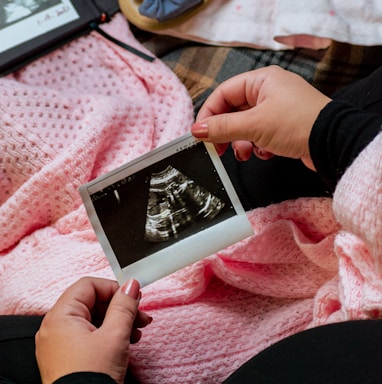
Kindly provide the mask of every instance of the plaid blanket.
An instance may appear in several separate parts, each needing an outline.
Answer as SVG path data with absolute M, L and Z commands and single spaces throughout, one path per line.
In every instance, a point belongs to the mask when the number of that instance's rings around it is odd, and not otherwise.
M 223 81 L 237 74 L 270 65 L 278 65 L 300 75 L 325 94 L 330 95 L 350 83 L 366 76 L 382 65 L 382 46 L 375 46 L 369 47 L 352 45 L 344 43 L 333 42 L 329 48 L 324 50 L 298 49 L 280 51 L 214 46 L 191 42 L 168 36 L 157 35 L 142 31 L 133 27 L 133 33 L 141 43 L 169 66 L 187 88 L 197 112 L 210 93 Z

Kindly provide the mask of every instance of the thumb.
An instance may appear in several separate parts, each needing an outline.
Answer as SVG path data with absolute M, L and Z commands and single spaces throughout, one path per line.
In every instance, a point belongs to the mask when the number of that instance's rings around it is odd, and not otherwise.
M 209 117 L 209 118 L 198 121 L 193 124 L 191 128 L 191 132 L 194 137 L 210 142 L 219 143 L 226 143 L 238 140 L 242 140 L 251 141 L 251 130 L 253 130 L 254 124 L 254 115 L 253 110 L 244 110 L 246 111 L 241 111 L 221 114 Z
M 129 340 L 134 323 L 135 318 L 137 314 L 140 297 L 140 286 L 138 280 L 131 279 L 126 282 L 115 294 L 109 304 L 102 326 L 102 328 L 106 329 L 123 331 L 124 335 L 119 335 Z

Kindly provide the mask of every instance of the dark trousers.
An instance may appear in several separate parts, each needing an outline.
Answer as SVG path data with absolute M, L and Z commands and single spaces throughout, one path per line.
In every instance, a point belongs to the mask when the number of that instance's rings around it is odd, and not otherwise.
M 295 334 L 275 344 L 261 352 L 246 363 L 227 379 L 223 384 L 339 384 L 379 384 L 382 380 L 382 350 L 381 346 L 382 338 L 382 320 L 361 320 L 334 324 L 318 327 Z
M 34 337 L 40 326 L 42 319 L 40 316 L 0 316 L 0 383 L 35 384 L 41 383 L 40 376 L 35 356 L 35 346 Z
M 380 384 L 382 375 L 382 320 L 360 320 L 334 324 L 315 328 L 296 334 L 281 341 L 266 349 L 251 359 L 226 380 L 225 384 L 244 384 L 248 383 L 267 384 L 307 384 Z M 40 325 L 42 317 L 34 316 L 0 316 L 0 384 L 37 384 L 41 382 L 34 351 L 34 337 Z M 128 376 L 126 383 L 136 383 L 134 377 Z

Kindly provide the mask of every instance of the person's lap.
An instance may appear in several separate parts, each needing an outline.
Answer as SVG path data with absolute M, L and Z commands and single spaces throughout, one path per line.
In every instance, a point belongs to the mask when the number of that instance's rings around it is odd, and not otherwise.
M 40 376 L 35 355 L 35 344 L 34 337 L 40 326 L 42 320 L 42 316 L 0 316 L 0 383 L 14 382 L 12 383 L 35 384 L 41 382 Z
M 380 363 L 382 356 L 381 342 L 382 338 L 382 320 L 361 320 L 332 324 L 314 328 L 298 333 L 280 341 L 256 355 L 229 377 L 223 384 L 244 384 L 248 383 L 265 384 L 351 384 L 377 384 L 381 382 L 382 372 L 382 367 Z
M 350 384 L 354 383 L 371 384 L 378 384 L 382 375 L 382 366 L 380 362 L 382 355 L 381 343 L 382 335 L 382 320 L 361 320 L 333 324 L 315 328 L 296 334 L 280 341 L 256 355 L 236 371 L 226 380 L 224 384 L 242 384 L 255 382 L 259 384 L 287 383 L 336 384 Z M 36 316 L 0 316 L 0 382 L 5 384 L 10 383 L 35 384 L 41 382 L 34 351 L 35 346 L 34 337 L 40 325 L 42 317 Z M 136 382 L 134 378 L 129 375 L 125 382 L 130 383 Z
M 259 159 L 254 155 L 247 161 L 241 162 L 237 161 L 230 146 L 221 159 L 228 174 L 232 182 L 244 209 L 248 210 L 260 207 L 264 207 L 271 204 L 300 197 L 306 197 L 329 196 L 329 192 L 326 192 L 326 187 L 316 173 L 306 168 L 300 160 L 278 157 L 274 157 L 268 160 L 263 160 Z
M 306 196 L 327 196 L 326 188 L 317 175 L 308 169 L 298 160 L 287 159 L 278 157 L 265 161 L 258 159 L 254 156 L 247 162 L 237 162 L 231 149 L 222 158 L 245 209 L 250 209 L 290 199 Z M 343 342 L 352 343 L 354 347 L 353 356 L 358 355 L 362 350 L 365 356 L 371 355 L 368 367 L 381 375 L 375 363 L 374 355 L 382 354 L 376 346 L 380 347 L 379 337 L 382 337 L 382 323 L 379 321 L 374 323 L 366 322 L 359 322 L 350 326 L 339 324 L 337 329 L 342 335 L 341 343 L 337 342 L 332 338 L 332 328 L 323 330 L 323 337 L 322 342 L 313 347 L 310 333 L 302 333 L 296 339 L 288 338 L 282 343 L 274 344 L 271 352 L 267 351 L 253 358 L 250 369 L 256 369 L 260 372 L 265 367 L 270 367 L 275 376 L 267 381 L 256 381 L 261 382 L 273 383 L 278 371 L 277 364 L 282 364 L 282 359 L 289 358 L 291 372 L 299 372 L 299 367 L 305 368 L 298 357 L 303 359 L 307 350 L 311 357 L 324 359 L 326 364 L 337 357 L 345 360 L 349 357 L 345 348 L 341 346 Z M 0 316 L 0 382 L 11 382 L 27 384 L 40 382 L 40 378 L 34 352 L 34 337 L 40 325 L 42 317 L 38 316 Z M 382 113 L 382 67 L 366 78 L 347 87 L 333 95 L 334 98 L 349 102 L 360 108 L 378 113 Z M 348 367 L 343 367 L 334 372 L 339 375 L 348 369 L 353 373 L 358 365 L 349 363 Z M 377 383 L 373 379 L 374 375 L 368 375 L 365 380 L 352 382 Z M 363 339 L 361 336 L 372 330 L 377 336 Z M 288 347 L 297 354 L 284 355 Z M 301 354 L 295 347 L 296 341 L 301 346 Z M 314 383 L 311 376 L 307 382 Z M 135 379 L 129 376 L 126 382 Z M 360 344 L 354 344 L 354 340 L 358 340 Z M 317 365 L 311 369 L 321 369 Z M 227 384 L 236 382 L 231 379 Z M 324 350 L 329 353 L 321 355 Z M 291 378 L 290 382 L 298 383 Z M 326 350 L 330 344 L 330 351 Z M 364 357 L 363 362 L 367 362 Z M 236 381 L 242 383 L 246 381 Z

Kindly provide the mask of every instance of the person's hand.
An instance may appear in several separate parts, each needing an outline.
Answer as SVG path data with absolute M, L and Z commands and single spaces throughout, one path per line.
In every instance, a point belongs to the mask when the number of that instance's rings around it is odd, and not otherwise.
M 309 146 L 309 138 L 312 127 L 321 109 L 332 100 L 321 93 L 299 76 L 276 66 L 270 66 L 238 75 L 222 83 L 207 99 L 199 112 L 195 123 L 191 128 L 191 132 L 195 137 L 215 144 L 219 154 L 223 153 L 231 141 L 237 159 L 241 161 L 248 160 L 253 151 L 260 158 L 267 159 L 275 155 L 293 158 L 302 160 L 309 168 L 314 169 L 310 155 Z
M 138 309 L 140 297 L 140 284 L 135 280 L 129 280 L 121 289 L 115 281 L 98 278 L 82 278 L 65 291 L 54 306 L 46 315 L 39 330 L 36 335 L 36 356 L 43 384 L 51 383 L 61 377 L 71 373 L 84 371 L 105 373 L 112 377 L 117 383 L 123 383 L 127 371 L 130 343 L 139 341 L 142 332 L 137 328 L 142 328 L 151 322 L 152 318 Z

